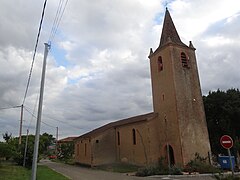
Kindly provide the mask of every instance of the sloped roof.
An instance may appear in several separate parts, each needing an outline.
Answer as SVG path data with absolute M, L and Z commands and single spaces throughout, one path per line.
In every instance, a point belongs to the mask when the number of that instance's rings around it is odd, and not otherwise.
M 61 139 L 56 142 L 61 143 L 73 142 L 76 137 L 77 139 L 76 135 L 75 137 L 68 137 Z
M 146 121 L 152 119 L 152 118 L 157 116 L 157 113 L 152 112 L 147 114 L 132 117 L 124 119 L 109 123 L 105 125 L 91 131 L 76 138 L 75 140 L 79 138 L 85 138 L 92 137 L 107 130 L 111 128 L 115 128 L 120 126 L 124 126 L 125 125 L 139 122 L 144 121 Z
M 176 44 L 182 45 L 186 46 L 181 40 L 176 29 L 169 12 L 167 8 L 166 9 L 165 16 L 163 25 L 162 32 L 160 40 L 160 44 L 159 47 L 161 47 L 166 44 L 166 43 L 170 41 Z

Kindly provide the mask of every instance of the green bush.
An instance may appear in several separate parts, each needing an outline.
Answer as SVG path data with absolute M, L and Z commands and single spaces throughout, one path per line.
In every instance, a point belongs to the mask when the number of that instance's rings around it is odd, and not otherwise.
M 138 170 L 136 174 L 136 176 L 140 176 L 141 177 L 154 175 L 161 174 L 167 174 L 167 172 L 162 173 L 164 172 L 160 170 L 158 166 L 147 166 L 149 167 L 145 167 L 138 169 Z
M 7 160 L 12 157 L 13 152 L 12 151 L 11 146 L 9 144 L 0 142 L 0 161 L 2 157 L 4 159 L 5 158 Z
M 174 175 L 182 175 L 183 173 L 182 174 L 182 169 L 176 166 L 172 166 L 169 170 L 169 174 Z
M 169 169 L 163 162 L 163 159 L 161 158 L 158 164 L 159 165 L 154 165 L 145 167 L 138 169 L 137 174 L 136 172 L 136 176 L 142 176 L 140 177 L 155 175 L 165 175 L 169 174 L 174 175 L 182 175 L 182 171 L 179 167 L 175 166 L 173 166 Z
M 220 170 L 214 167 L 208 163 L 207 162 L 207 158 L 205 158 L 201 157 L 197 152 L 195 155 L 195 159 L 190 161 L 186 166 L 184 169 L 184 171 L 191 173 L 196 172 L 201 173 L 199 174 L 206 173 L 216 173 L 220 172 Z
M 57 155 L 58 159 L 59 159 L 66 162 L 71 159 L 72 159 L 74 152 L 74 143 L 70 142 L 71 143 L 65 143 L 58 146 L 58 153 Z

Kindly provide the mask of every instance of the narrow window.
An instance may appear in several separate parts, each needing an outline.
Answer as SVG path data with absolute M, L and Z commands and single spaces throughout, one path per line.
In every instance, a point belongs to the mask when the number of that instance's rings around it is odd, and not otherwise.
M 136 144 L 136 133 L 135 129 L 132 129 L 133 143 L 135 146 Z
M 159 72 L 163 70 L 163 66 L 162 57 L 160 55 L 158 58 L 158 70 Z
M 77 155 L 79 155 L 79 146 L 81 145 L 77 144 Z
M 85 142 L 85 157 L 87 154 L 87 144 Z
M 184 67 L 188 67 L 188 60 L 186 55 L 183 51 L 181 54 L 181 58 L 182 66 Z
M 96 140 L 96 143 L 99 143 L 99 140 Z
M 117 135 L 117 144 L 120 145 L 120 134 L 118 130 Z

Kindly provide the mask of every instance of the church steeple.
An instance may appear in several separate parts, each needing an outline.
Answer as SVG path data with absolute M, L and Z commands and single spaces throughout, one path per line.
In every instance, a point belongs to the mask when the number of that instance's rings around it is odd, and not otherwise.
M 181 45 L 187 46 L 181 41 L 181 40 L 178 34 L 171 17 L 169 12 L 167 8 L 166 9 L 165 15 L 162 31 L 160 42 L 159 48 L 160 47 L 162 46 L 171 40 L 171 42 Z

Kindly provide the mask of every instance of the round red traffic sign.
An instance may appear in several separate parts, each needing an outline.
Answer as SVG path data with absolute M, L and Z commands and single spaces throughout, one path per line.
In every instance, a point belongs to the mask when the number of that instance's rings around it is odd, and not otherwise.
M 220 140 L 221 145 L 226 149 L 228 149 L 232 148 L 233 144 L 233 141 L 231 137 L 227 135 L 223 135 Z

